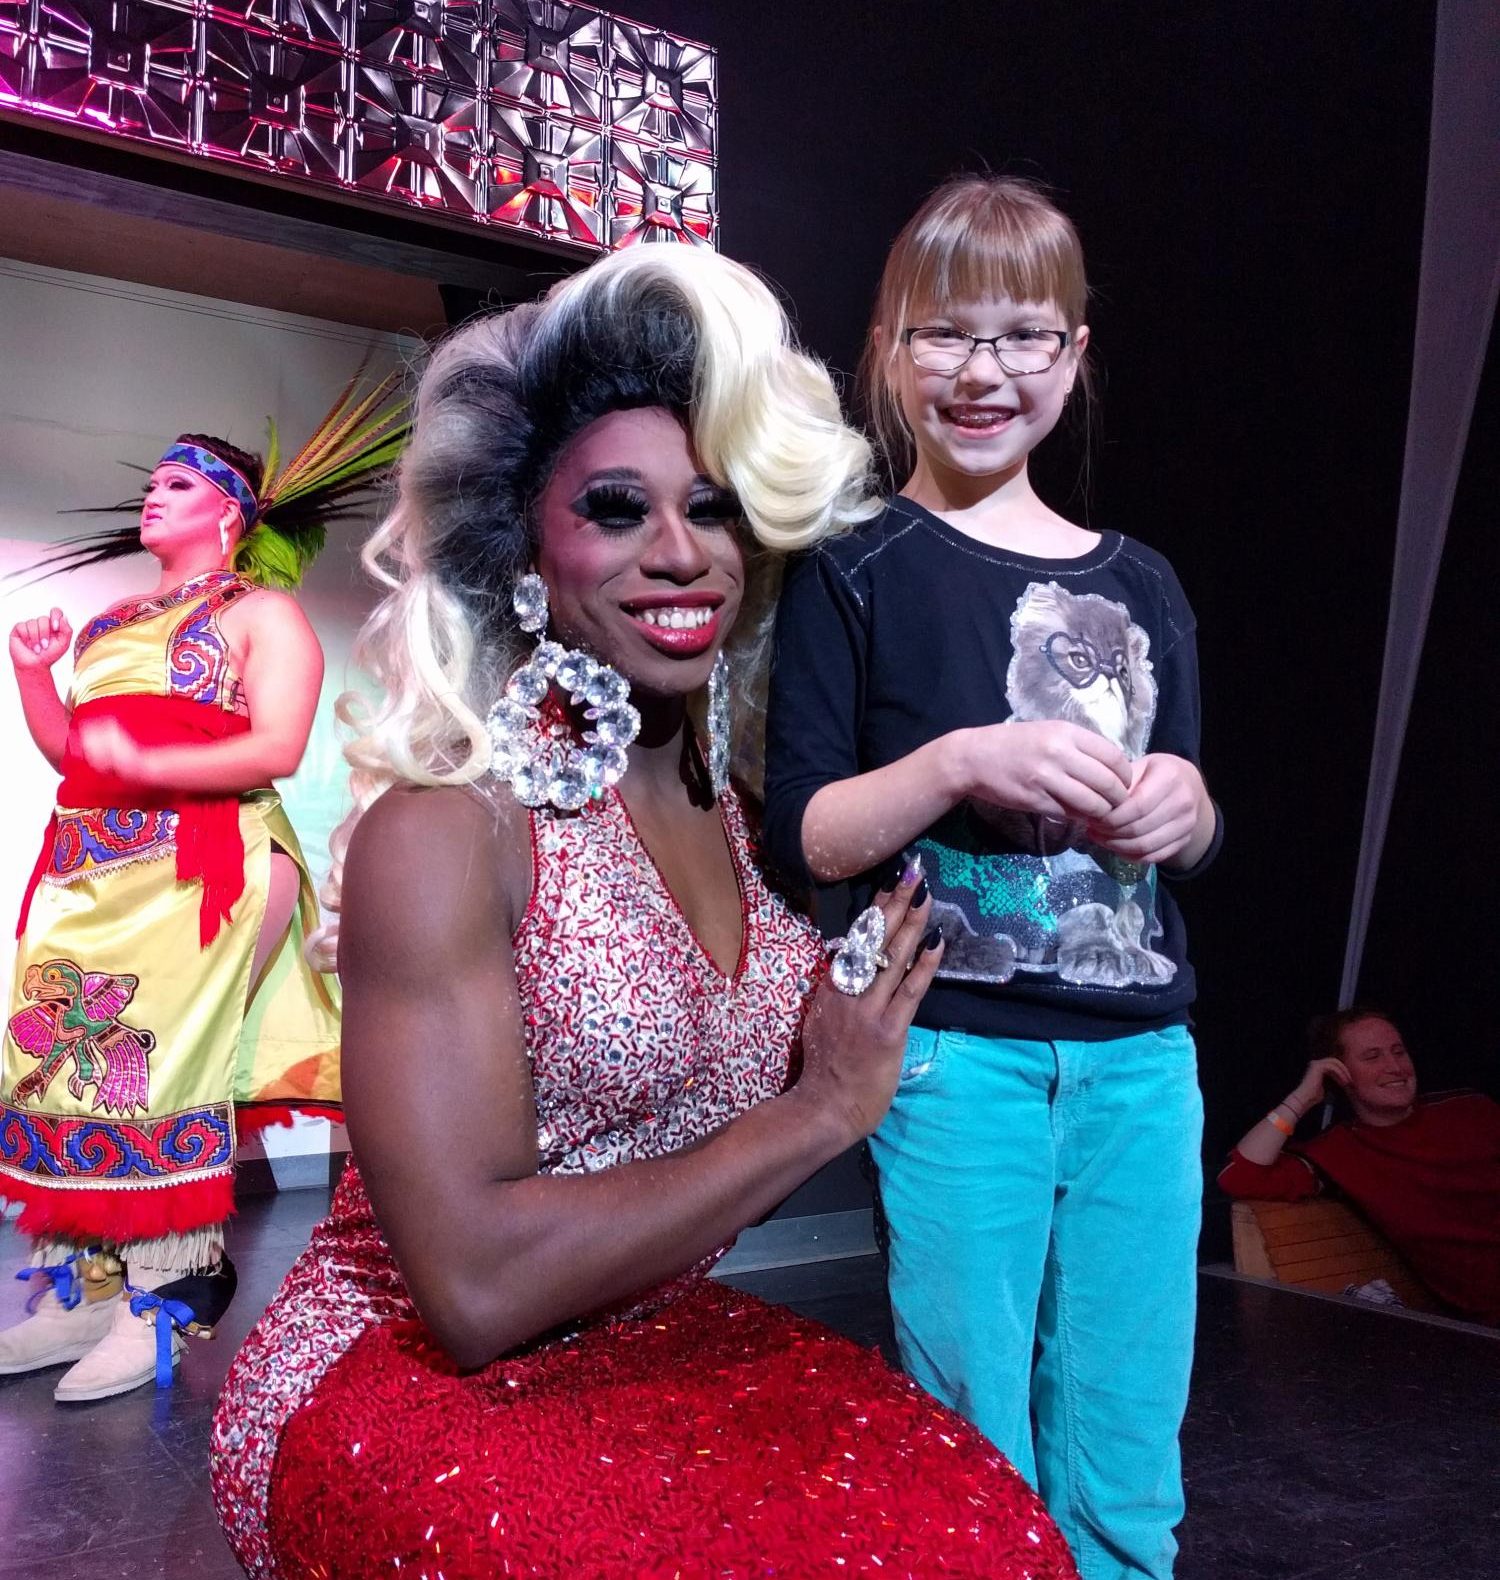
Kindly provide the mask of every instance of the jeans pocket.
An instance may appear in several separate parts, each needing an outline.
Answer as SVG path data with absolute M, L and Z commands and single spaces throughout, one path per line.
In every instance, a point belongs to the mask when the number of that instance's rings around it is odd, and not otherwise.
M 1159 1116 L 1172 1116 L 1185 1132 L 1195 1128 L 1201 1134 L 1203 1109 L 1196 1044 L 1189 1028 L 1181 1023 L 1154 1030 L 1151 1036 L 1158 1058 L 1153 1063 L 1153 1076 L 1149 1100 Z
M 919 1090 L 934 1083 L 945 1060 L 948 1039 L 945 1033 L 922 1027 L 912 1027 L 909 1032 L 903 1058 L 897 1093 Z

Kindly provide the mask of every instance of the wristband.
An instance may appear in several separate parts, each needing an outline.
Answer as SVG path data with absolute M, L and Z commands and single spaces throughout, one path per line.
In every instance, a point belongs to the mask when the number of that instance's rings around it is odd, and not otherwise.
M 1288 1138 L 1293 1137 L 1295 1126 L 1282 1117 L 1278 1111 L 1274 1109 L 1266 1115 L 1266 1120 L 1278 1131 Z

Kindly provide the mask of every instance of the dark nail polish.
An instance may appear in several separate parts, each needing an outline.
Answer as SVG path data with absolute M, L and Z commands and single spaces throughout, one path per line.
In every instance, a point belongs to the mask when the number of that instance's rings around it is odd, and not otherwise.
M 933 925 L 925 935 L 922 944 L 923 951 L 930 951 L 936 949 L 942 941 L 942 934 L 939 927 Z
M 927 901 L 929 890 L 924 877 L 914 892 L 911 901 L 912 908 L 919 908 Z

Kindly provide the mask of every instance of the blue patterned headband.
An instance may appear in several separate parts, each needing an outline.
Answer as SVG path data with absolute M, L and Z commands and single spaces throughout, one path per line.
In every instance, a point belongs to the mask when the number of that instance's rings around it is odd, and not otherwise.
M 204 448 L 185 444 L 172 444 L 157 463 L 179 465 L 197 472 L 240 506 L 247 530 L 258 515 L 258 503 L 254 492 L 245 478 L 224 460 Z

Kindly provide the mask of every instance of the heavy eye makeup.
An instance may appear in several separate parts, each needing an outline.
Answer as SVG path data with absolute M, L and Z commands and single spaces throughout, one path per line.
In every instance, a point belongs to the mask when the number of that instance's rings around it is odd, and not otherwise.
M 731 491 L 705 481 L 704 486 L 689 498 L 686 513 L 689 520 L 695 524 L 710 526 L 733 526 L 743 521 L 743 509 L 736 495 Z
M 627 531 L 641 526 L 651 513 L 652 501 L 642 488 L 618 481 L 597 480 L 587 486 L 570 507 L 580 518 L 612 531 Z M 742 519 L 742 511 L 736 495 L 704 479 L 685 502 L 684 515 L 691 524 L 707 528 L 734 525 Z

